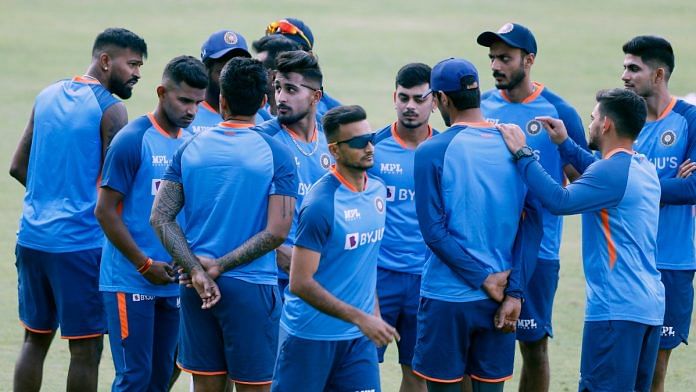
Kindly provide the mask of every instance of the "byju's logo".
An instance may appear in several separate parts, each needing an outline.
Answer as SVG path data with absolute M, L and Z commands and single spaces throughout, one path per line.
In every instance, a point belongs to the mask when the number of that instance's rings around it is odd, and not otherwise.
M 132 294 L 132 300 L 133 302 L 148 301 L 152 301 L 156 298 L 155 297 L 150 295 L 136 294 Z
M 396 190 L 395 186 L 386 186 L 387 194 L 386 200 L 389 201 L 394 201 Z
M 348 250 L 352 250 L 367 244 L 379 242 L 383 237 L 384 232 L 384 228 L 380 228 L 372 231 L 361 233 L 353 233 L 347 234 L 345 242 L 344 249 Z
M 155 196 L 157 193 L 162 181 L 161 179 L 152 179 L 151 188 L 151 195 Z
M 380 166 L 380 173 L 385 174 L 403 174 L 403 170 L 400 164 L 396 163 L 381 163 Z

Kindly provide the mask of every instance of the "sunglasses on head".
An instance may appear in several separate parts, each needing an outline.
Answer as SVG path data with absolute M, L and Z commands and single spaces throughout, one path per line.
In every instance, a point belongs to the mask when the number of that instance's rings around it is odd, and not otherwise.
M 332 144 L 337 145 L 343 143 L 347 144 L 350 148 L 357 149 L 363 149 L 370 143 L 374 145 L 375 141 L 376 133 L 370 133 L 358 136 L 346 140 L 329 143 L 330 146 Z
M 303 39 L 308 45 L 310 49 L 312 46 L 311 42 L 301 30 L 293 24 L 284 19 L 270 23 L 267 27 L 265 35 L 280 34 L 297 35 Z

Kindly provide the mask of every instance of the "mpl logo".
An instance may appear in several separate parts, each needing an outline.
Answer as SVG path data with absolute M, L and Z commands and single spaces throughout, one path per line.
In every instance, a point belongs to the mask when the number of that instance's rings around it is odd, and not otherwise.
M 381 163 L 380 166 L 380 173 L 385 174 L 403 174 L 403 170 L 400 164 L 396 163 Z
M 353 250 L 359 247 L 367 244 L 379 242 L 383 237 L 384 231 L 384 227 L 379 229 L 373 230 L 368 232 L 360 233 L 359 232 L 347 234 L 345 242 L 344 249 L 349 250 Z
M 152 155 L 152 165 L 155 166 L 165 166 L 169 164 L 169 160 L 167 156 L 168 155 Z
M 152 179 L 151 188 L 151 195 L 155 196 L 157 193 L 162 181 L 161 179 Z
M 354 221 L 360 219 L 361 215 L 358 209 L 350 209 L 348 210 L 344 210 L 344 219 L 347 221 Z
M 518 319 L 517 326 L 518 329 L 522 329 L 526 330 L 535 329 L 538 327 L 536 322 L 535 319 Z

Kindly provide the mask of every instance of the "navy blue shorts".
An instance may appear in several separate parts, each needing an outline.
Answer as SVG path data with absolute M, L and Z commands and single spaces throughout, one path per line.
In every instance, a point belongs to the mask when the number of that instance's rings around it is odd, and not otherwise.
M 401 338 L 397 343 L 400 364 L 410 366 L 412 361 L 416 339 L 418 305 L 419 307 L 421 275 L 399 272 L 378 268 L 377 292 L 381 316 L 388 324 L 396 328 Z M 387 346 L 378 348 L 378 358 L 380 363 L 384 361 L 384 356 Z
M 525 301 L 522 306 L 521 314 L 518 320 L 516 336 L 517 340 L 525 342 L 535 342 L 547 336 L 553 337 L 552 320 L 552 313 L 554 298 L 558 286 L 560 265 L 559 261 L 538 260 L 535 270 L 527 286 L 525 294 Z
M 280 296 L 277 286 L 254 284 L 230 277 L 223 276 L 216 280 L 221 293 L 221 300 L 212 308 L 208 310 L 201 309 L 201 299 L 193 288 L 181 288 L 181 325 L 178 364 L 184 371 L 199 375 L 226 375 L 234 382 L 244 384 L 266 384 L 271 382 L 276 358 L 281 308 Z
M 106 323 L 102 299 L 99 289 L 99 271 L 102 248 L 74 252 L 56 253 L 45 252 L 17 245 L 15 250 L 18 281 L 19 318 L 26 329 L 35 333 L 52 333 L 60 326 L 62 339 L 82 339 L 100 336 L 106 332 Z
M 115 368 L 115 379 L 112 386 L 112 391 L 128 391 L 139 390 L 146 384 L 149 391 L 168 392 L 169 382 L 174 368 L 175 354 L 179 333 L 179 297 L 158 297 L 134 293 L 112 292 L 103 292 L 104 304 L 107 316 L 110 345 Z
M 500 382 L 511 378 L 514 365 L 515 343 L 515 333 L 502 333 L 495 329 L 493 322 L 499 304 L 489 299 L 470 302 L 447 302 L 422 297 L 418 314 L 418 329 L 416 346 L 412 366 L 415 373 L 426 380 L 443 383 L 453 383 L 461 381 L 465 375 L 469 375 L 472 379 L 484 382 Z
M 687 344 L 693 308 L 694 294 L 693 280 L 695 270 L 665 270 L 660 270 L 661 278 L 665 288 L 665 312 L 663 326 L 661 332 L 660 349 L 669 350 L 676 348 L 679 344 L 683 343 Z
M 584 323 L 580 373 L 579 391 L 609 391 L 613 392 L 650 391 L 659 345 L 660 327 L 647 325 L 629 321 L 596 321 Z
M 271 392 L 292 392 L 297 391 L 312 392 L 335 391 L 369 391 L 380 392 L 379 366 L 377 360 L 376 345 L 365 336 L 349 340 L 330 341 L 310 340 L 288 335 L 281 344 L 271 388 Z

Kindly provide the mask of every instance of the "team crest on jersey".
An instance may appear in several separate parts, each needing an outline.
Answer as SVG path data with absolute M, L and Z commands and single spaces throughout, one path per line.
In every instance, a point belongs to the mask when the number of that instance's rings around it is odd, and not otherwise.
M 665 130 L 667 131 L 663 132 L 660 138 L 660 143 L 664 146 L 669 147 L 675 144 L 677 137 L 676 138 L 676 133 L 672 130 Z
M 236 34 L 233 32 L 229 31 L 227 32 L 226 32 L 224 36 L 224 40 L 227 44 L 232 45 L 236 44 L 238 42 L 238 38 Z
M 529 121 L 526 125 L 526 130 L 528 134 L 534 136 L 540 133 L 542 128 L 542 124 L 538 121 L 534 119 Z
M 384 200 L 380 197 L 379 196 L 375 198 L 375 206 L 376 210 L 380 213 L 383 213 L 385 208 Z
M 327 169 L 330 167 L 331 162 L 328 154 L 324 153 L 322 153 L 320 157 L 320 166 L 321 164 L 322 168 Z
M 499 28 L 500 29 L 496 32 L 499 34 L 505 34 L 510 32 L 513 30 L 514 26 L 512 23 L 506 23 L 506 24 Z

